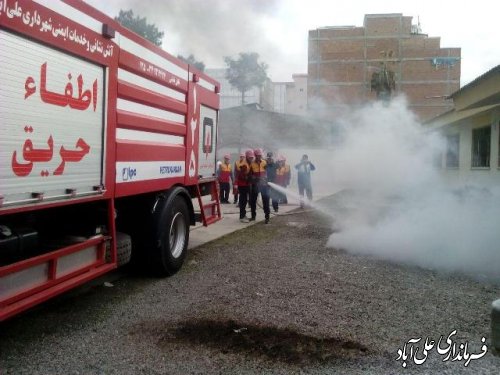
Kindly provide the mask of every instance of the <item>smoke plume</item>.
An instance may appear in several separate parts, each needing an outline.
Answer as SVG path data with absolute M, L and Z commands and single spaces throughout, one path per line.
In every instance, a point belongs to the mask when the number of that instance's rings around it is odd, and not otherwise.
M 218 0 L 203 1 L 199 0 L 174 0 L 164 1 L 142 0 L 112 0 L 108 7 L 113 7 L 117 16 L 119 9 L 132 9 L 136 15 L 147 18 L 149 23 L 154 23 L 160 30 L 165 32 L 162 47 L 170 53 L 186 56 L 193 54 L 198 61 L 202 61 L 207 67 L 225 67 L 224 56 L 230 56 L 237 59 L 239 52 L 257 52 L 260 56 L 260 61 L 266 62 L 277 61 L 287 61 L 286 56 L 287 52 L 281 46 L 282 42 L 271 33 L 263 30 L 272 30 L 280 27 L 276 20 L 276 14 L 282 0 L 240 0 L 236 1 Z M 283 30 L 275 30 L 277 34 L 281 35 Z
M 368 254 L 390 260 L 448 272 L 464 272 L 476 278 L 488 278 L 500 280 L 500 233 L 497 220 L 500 216 L 500 196 L 498 187 L 473 185 L 463 186 L 446 183 L 436 167 L 438 155 L 445 151 L 444 140 L 435 132 L 425 132 L 407 108 L 404 99 L 399 98 L 387 106 L 376 104 L 365 108 L 342 120 L 343 125 L 342 140 L 332 154 L 328 167 L 332 182 L 340 192 L 334 196 L 332 214 L 335 219 L 335 232 L 331 235 L 328 245 L 355 253 Z

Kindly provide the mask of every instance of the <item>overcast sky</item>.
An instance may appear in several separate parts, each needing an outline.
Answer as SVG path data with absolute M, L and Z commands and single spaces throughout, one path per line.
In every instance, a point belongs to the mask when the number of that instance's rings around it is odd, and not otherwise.
M 343 2 L 331 0 L 110 0 L 85 0 L 94 6 L 111 16 L 117 15 L 120 9 L 133 9 L 134 13 L 146 17 L 165 33 L 163 48 L 172 54 L 194 55 L 197 60 L 203 61 L 208 68 L 225 67 L 223 56 L 237 57 L 238 52 L 257 52 L 269 66 L 268 74 L 273 81 L 291 81 L 292 73 L 307 73 L 308 31 L 319 27 L 348 25 L 363 26 L 364 14 L 389 13 L 401 13 L 405 16 L 414 16 L 413 24 L 420 20 L 422 32 L 432 37 L 441 37 L 441 48 L 461 47 L 462 62 L 461 87 L 500 63 L 500 27 L 498 21 L 500 3 L 488 0 L 461 2 L 454 0 L 416 0 L 412 1 L 372 0 L 352 0 Z

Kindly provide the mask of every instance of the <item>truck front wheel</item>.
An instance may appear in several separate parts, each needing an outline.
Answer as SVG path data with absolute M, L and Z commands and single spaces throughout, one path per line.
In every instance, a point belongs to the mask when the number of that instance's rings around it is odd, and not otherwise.
M 177 194 L 170 202 L 167 201 L 158 211 L 154 221 L 154 235 L 155 243 L 149 247 L 150 253 L 150 265 L 153 271 L 158 274 L 164 276 L 174 275 L 182 266 L 187 254 L 187 248 L 189 240 L 189 213 L 187 205 L 183 198 Z

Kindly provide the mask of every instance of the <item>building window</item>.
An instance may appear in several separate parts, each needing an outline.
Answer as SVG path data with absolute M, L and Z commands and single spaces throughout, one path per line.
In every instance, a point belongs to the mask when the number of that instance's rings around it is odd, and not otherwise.
M 490 153 L 491 131 L 491 126 L 486 127 L 479 128 L 477 129 L 473 129 L 472 134 L 472 167 L 490 167 Z
M 443 167 L 442 161 L 443 159 L 443 153 L 441 152 L 436 152 L 432 154 L 432 159 L 431 159 L 433 167 L 437 169 L 442 169 Z
M 453 135 L 448 135 L 446 138 L 446 146 L 447 144 L 446 153 L 446 168 L 459 168 L 459 134 L 455 134 Z

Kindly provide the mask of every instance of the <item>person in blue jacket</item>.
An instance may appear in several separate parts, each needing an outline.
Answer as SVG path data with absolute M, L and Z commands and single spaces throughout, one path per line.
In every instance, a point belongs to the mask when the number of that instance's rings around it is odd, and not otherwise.
M 301 208 L 305 207 L 304 206 L 304 190 L 309 201 L 313 201 L 312 200 L 311 172 L 316 169 L 314 165 L 308 160 L 308 155 L 304 154 L 300 162 L 294 166 L 297 170 L 298 182 L 299 194 L 301 198 L 300 203 Z

